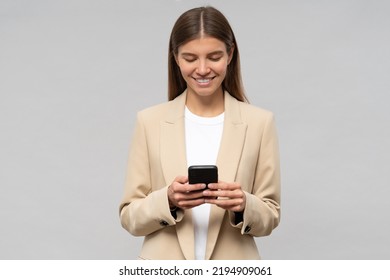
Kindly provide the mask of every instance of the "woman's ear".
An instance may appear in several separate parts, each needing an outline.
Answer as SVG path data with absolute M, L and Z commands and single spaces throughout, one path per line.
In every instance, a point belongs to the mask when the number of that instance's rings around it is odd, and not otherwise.
M 176 53 L 173 54 L 173 55 L 176 63 L 178 67 L 180 67 L 178 58 Z
M 228 65 L 229 65 L 233 57 L 234 52 L 235 48 L 234 44 L 233 44 L 230 50 L 230 53 L 228 55 Z

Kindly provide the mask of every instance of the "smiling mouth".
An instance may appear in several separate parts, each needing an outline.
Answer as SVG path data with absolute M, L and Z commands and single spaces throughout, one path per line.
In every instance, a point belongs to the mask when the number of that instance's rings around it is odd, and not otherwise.
M 194 81 L 195 79 L 198 83 L 202 84 L 206 84 L 208 83 L 216 77 L 211 77 L 209 78 L 194 78 Z

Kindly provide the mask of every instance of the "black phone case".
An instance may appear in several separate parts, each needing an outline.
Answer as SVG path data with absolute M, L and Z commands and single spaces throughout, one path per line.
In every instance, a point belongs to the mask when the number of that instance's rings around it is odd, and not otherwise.
M 218 170 L 217 166 L 213 165 L 193 165 L 188 168 L 188 172 L 189 182 L 191 184 L 203 183 L 207 185 L 206 186 L 210 183 L 217 183 L 218 181 Z

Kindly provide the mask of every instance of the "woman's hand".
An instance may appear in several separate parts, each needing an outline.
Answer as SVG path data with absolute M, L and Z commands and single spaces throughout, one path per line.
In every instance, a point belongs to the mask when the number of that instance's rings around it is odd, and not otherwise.
M 206 186 L 203 184 L 188 184 L 188 176 L 177 176 L 168 188 L 168 197 L 170 209 L 176 207 L 183 209 L 189 209 L 194 207 L 205 203 L 205 199 L 202 192 Z
M 246 203 L 246 198 L 245 194 L 242 190 L 240 184 L 235 182 L 234 183 L 230 183 L 219 181 L 221 182 L 209 184 L 207 189 L 203 191 L 203 195 L 205 198 L 205 203 L 214 204 L 224 209 L 236 212 L 240 212 L 244 211 Z

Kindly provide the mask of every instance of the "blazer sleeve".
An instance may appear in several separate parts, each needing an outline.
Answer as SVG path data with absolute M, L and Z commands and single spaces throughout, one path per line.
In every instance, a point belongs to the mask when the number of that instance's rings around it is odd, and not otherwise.
M 121 225 L 134 236 L 145 236 L 163 228 L 168 226 L 175 225 L 183 216 L 180 212 L 176 220 L 175 220 L 170 211 L 167 195 L 167 190 L 168 186 L 163 186 L 159 188 L 152 189 L 151 182 L 150 166 L 148 148 L 147 130 L 141 113 L 138 113 L 136 122 L 135 129 L 129 154 L 125 185 L 123 198 L 119 207 Z
M 241 234 L 249 234 L 255 236 L 266 236 L 270 234 L 274 228 L 278 226 L 280 219 L 280 198 L 281 194 L 280 179 L 280 166 L 278 140 L 273 113 L 269 113 L 260 141 L 260 146 L 255 173 L 253 188 L 251 193 L 245 191 L 246 197 L 246 206 L 243 215 L 243 220 L 237 224 L 235 222 L 235 214 L 230 212 L 230 219 L 232 226 L 241 228 Z

